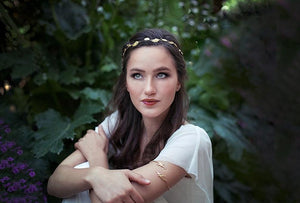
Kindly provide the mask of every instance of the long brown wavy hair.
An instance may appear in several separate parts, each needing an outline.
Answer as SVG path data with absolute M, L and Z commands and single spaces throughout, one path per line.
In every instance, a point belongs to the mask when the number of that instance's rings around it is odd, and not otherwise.
M 123 47 L 122 70 L 117 83 L 114 89 L 114 93 L 112 101 L 112 105 L 113 109 L 118 111 L 118 118 L 110 139 L 110 143 L 113 147 L 116 153 L 112 155 L 109 159 L 110 164 L 115 168 L 127 168 L 132 169 L 145 164 L 154 159 L 159 153 L 165 145 L 168 139 L 183 123 L 186 119 L 188 104 L 188 98 L 186 94 L 184 83 L 187 76 L 184 58 L 180 50 L 180 46 L 176 38 L 170 33 L 161 29 L 146 29 L 135 34 Z M 126 87 L 126 83 L 127 63 L 130 57 L 132 50 L 137 49 L 144 46 L 163 46 L 170 53 L 174 60 L 179 82 L 181 86 L 180 90 L 176 92 L 174 100 L 170 107 L 169 112 L 159 128 L 155 133 L 150 141 L 147 145 L 142 155 L 142 159 L 140 161 L 140 153 L 141 155 L 140 145 L 142 138 L 144 128 L 141 114 L 133 105 Z M 177 47 L 176 46 L 165 41 L 153 42 L 144 40 L 145 38 L 154 39 L 164 39 L 176 43 Z M 128 47 L 127 44 L 132 44 L 137 41 L 139 41 L 138 45 L 132 47 Z

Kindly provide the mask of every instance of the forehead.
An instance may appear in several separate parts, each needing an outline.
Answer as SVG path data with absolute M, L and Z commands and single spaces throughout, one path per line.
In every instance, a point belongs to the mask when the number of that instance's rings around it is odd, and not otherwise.
M 127 65 L 127 69 L 133 68 L 152 67 L 158 67 L 162 66 L 176 69 L 174 60 L 172 56 L 166 48 L 162 46 L 143 46 L 145 47 L 140 47 L 135 49 L 131 51 L 129 59 Z

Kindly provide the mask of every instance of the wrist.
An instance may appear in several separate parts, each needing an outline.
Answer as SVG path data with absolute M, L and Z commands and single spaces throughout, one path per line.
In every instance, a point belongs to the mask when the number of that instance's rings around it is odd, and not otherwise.
M 108 164 L 107 155 L 103 153 L 99 153 L 101 154 L 97 154 L 97 156 L 92 156 L 89 158 L 88 159 L 89 163 L 91 167 L 98 166 L 105 168 L 108 168 Z
M 102 157 L 106 157 L 107 155 L 106 151 L 103 149 L 99 148 L 95 150 L 91 150 L 86 153 L 88 159 L 89 158 L 93 158 Z
M 95 179 L 95 177 L 99 176 L 100 174 L 100 177 L 102 172 L 103 174 L 104 170 L 108 170 L 100 166 L 93 166 L 89 168 L 88 173 L 86 173 L 86 174 L 83 178 L 85 182 L 89 185 L 92 190 L 93 186 L 93 182 Z

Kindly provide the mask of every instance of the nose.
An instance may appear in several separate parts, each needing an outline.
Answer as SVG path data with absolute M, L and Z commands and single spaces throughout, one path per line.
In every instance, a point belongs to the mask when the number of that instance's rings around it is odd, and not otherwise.
M 145 95 L 149 96 L 155 94 L 156 92 L 156 88 L 154 82 L 152 78 L 148 78 L 146 81 L 145 88 Z

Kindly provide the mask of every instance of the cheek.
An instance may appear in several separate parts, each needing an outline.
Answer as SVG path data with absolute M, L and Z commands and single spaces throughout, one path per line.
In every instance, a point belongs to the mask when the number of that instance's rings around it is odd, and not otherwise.
M 170 98 L 171 99 L 173 99 L 174 98 L 176 93 L 180 88 L 180 86 L 178 86 L 178 83 L 173 83 L 175 82 L 167 84 L 166 84 L 162 86 L 161 87 L 162 90 L 164 95 Z
M 132 83 L 128 82 L 127 83 L 128 79 L 127 77 L 126 82 L 126 88 L 129 93 L 132 91 L 132 85 L 133 87 Z
M 126 86 L 126 88 L 131 98 L 138 94 L 139 94 L 139 88 L 137 87 L 140 87 L 131 83 L 127 83 Z

